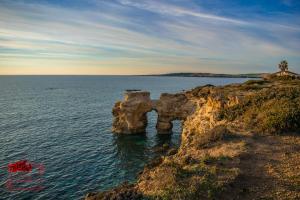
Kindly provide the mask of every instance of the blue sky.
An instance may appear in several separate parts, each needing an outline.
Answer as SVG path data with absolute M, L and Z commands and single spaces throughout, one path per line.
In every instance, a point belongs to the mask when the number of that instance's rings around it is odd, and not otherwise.
M 290 65 L 290 69 L 300 74 L 300 0 L 294 0 L 84 0 L 13 0 L 0 0 L 0 74 L 153 74 L 173 72 L 200 72 L 233 73 L 270 72 L 277 70 L 276 65 L 283 59 L 287 59 Z

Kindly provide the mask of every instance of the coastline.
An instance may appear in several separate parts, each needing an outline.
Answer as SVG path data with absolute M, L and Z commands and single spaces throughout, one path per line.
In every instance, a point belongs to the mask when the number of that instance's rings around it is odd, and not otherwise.
M 178 150 L 160 158 L 147 165 L 134 184 L 124 184 L 109 191 L 87 194 L 85 200 L 110 199 L 219 199 L 254 199 L 259 197 L 272 198 L 276 197 L 294 199 L 300 198 L 297 186 L 300 180 L 298 176 L 297 164 L 300 159 L 299 147 L 300 143 L 299 132 L 300 125 L 298 120 L 300 115 L 300 106 L 298 102 L 300 98 L 300 80 L 285 81 L 277 80 L 252 80 L 244 83 L 217 87 L 209 85 L 195 88 L 184 93 L 187 99 L 195 105 L 195 109 L 183 121 L 183 127 L 181 144 Z M 274 113 L 284 113 L 283 118 L 273 119 Z M 286 134 L 294 131 L 298 134 Z M 292 124 L 286 124 L 287 119 Z

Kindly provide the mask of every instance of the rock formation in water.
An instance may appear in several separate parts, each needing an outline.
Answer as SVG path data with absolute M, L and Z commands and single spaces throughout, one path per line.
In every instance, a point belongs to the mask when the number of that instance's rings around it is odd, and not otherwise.
M 157 132 L 160 133 L 170 133 L 172 130 L 172 121 L 175 120 L 179 120 L 184 121 L 187 117 L 189 115 L 193 112 L 195 108 L 195 104 L 192 102 L 188 100 L 187 96 L 183 93 L 174 94 L 162 93 L 159 100 L 155 101 L 154 106 L 154 110 L 156 110 L 158 114 L 157 125 L 156 123 Z
M 112 131 L 118 133 L 128 134 L 141 133 L 145 131 L 147 124 L 147 112 L 151 111 L 153 108 L 152 102 L 150 98 L 150 93 L 145 91 L 127 91 L 125 95 L 124 101 L 116 102 L 112 112 L 114 117 L 114 119 Z
M 189 101 L 185 93 L 173 94 L 162 93 L 159 100 L 150 100 L 150 93 L 145 91 L 129 91 L 125 93 L 125 99 L 116 103 L 112 111 L 114 118 L 113 126 L 112 130 L 117 133 L 130 134 L 141 133 L 145 132 L 147 124 L 147 113 L 153 110 L 157 111 L 158 117 L 156 126 L 157 132 L 163 134 L 172 132 L 172 120 L 183 120 L 194 111 L 195 105 L 193 102 Z

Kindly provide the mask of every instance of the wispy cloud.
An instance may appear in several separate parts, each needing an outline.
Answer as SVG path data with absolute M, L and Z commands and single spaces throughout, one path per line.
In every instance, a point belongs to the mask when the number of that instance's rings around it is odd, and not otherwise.
M 248 23 L 244 21 L 228 18 L 201 12 L 197 11 L 193 11 L 193 10 L 172 5 L 172 4 L 161 3 L 161 1 L 142 1 L 144 0 L 139 1 L 125 0 L 120 0 L 120 3 L 124 5 L 132 6 L 140 9 L 144 9 L 152 12 L 176 16 L 190 16 L 212 20 L 216 21 L 232 23 L 236 24 L 247 25 Z

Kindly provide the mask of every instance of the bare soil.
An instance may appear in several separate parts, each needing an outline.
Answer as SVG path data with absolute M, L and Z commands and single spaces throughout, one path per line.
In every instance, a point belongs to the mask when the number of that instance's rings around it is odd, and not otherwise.
M 239 166 L 241 173 L 234 182 L 220 197 L 220 199 L 252 200 L 261 199 L 278 199 L 282 200 L 295 199 L 300 200 L 300 136 L 295 134 L 294 135 L 284 136 L 255 136 L 251 135 L 245 136 L 247 148 L 247 152 L 241 155 Z

